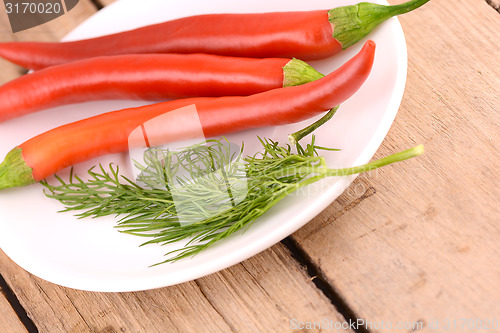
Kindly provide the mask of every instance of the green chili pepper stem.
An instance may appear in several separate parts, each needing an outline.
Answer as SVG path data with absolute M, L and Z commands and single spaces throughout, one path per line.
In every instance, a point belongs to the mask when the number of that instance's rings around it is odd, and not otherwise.
M 321 118 L 312 124 L 298 131 L 293 133 L 288 136 L 289 140 L 292 145 L 295 145 L 303 138 L 314 131 L 325 123 L 331 119 L 336 112 L 340 106 L 336 106 L 327 113 Z
M 369 34 L 379 24 L 392 17 L 409 12 L 427 3 L 430 0 L 411 0 L 404 3 L 390 6 L 364 2 L 354 5 L 338 7 L 330 10 L 328 13 L 329 20 L 333 28 L 333 36 L 341 45 L 343 50 L 356 43 Z
M 295 86 L 314 81 L 323 77 L 324 75 L 305 62 L 299 59 L 293 58 L 283 67 L 283 72 L 284 76 L 283 83 L 283 87 Z
M 32 170 L 26 163 L 23 158 L 21 148 L 14 148 L 7 154 L 4 161 L 0 165 L 0 189 L 1 189 L 19 186 L 23 186 L 34 183 L 36 181 L 33 179 Z
M 388 6 L 392 14 L 392 16 L 400 15 L 406 13 L 418 8 L 430 0 L 411 0 L 400 4 Z

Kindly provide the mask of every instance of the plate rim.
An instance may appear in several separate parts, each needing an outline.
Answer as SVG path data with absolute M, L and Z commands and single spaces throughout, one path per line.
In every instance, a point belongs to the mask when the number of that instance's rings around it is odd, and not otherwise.
M 302 225 L 283 226 L 284 232 L 273 232 L 262 238 L 260 243 L 245 247 L 239 251 L 210 262 L 190 267 L 187 272 L 176 278 L 171 278 L 167 284 L 163 277 L 156 275 L 143 279 L 138 283 L 133 283 L 129 280 L 111 281 L 97 281 L 83 279 L 79 281 L 73 280 L 67 281 L 56 274 L 49 272 L 37 272 L 23 265 L 24 261 L 11 255 L 4 250 L 7 256 L 27 271 L 45 280 L 65 287 L 82 290 L 102 292 L 126 292 L 147 290 L 170 286 L 189 281 L 217 272 L 247 259 L 269 248 L 306 224 L 332 203 L 338 196 L 338 191 L 342 192 L 353 182 L 357 175 L 345 177 L 327 190 L 315 203 L 313 207 L 309 206 L 303 213 L 305 221 Z M 395 85 L 387 108 L 377 129 L 353 164 L 364 164 L 372 158 L 382 143 L 394 121 L 403 98 L 407 75 L 407 48 L 403 30 L 398 19 L 395 17 L 390 19 L 396 23 L 395 35 L 398 54 L 396 58 L 404 61 L 398 61 L 398 67 Z M 63 40 L 69 37 L 82 26 L 97 15 L 109 15 L 106 13 L 127 0 L 120 0 L 111 4 L 87 19 L 70 32 Z M 241 256 L 240 252 L 246 253 Z

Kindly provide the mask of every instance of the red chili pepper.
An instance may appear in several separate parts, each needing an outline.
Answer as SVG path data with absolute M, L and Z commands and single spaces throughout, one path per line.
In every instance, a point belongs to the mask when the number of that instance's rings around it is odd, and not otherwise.
M 90 57 L 131 53 L 207 53 L 231 56 L 260 57 L 294 57 L 305 60 L 325 58 L 337 53 L 362 39 L 379 24 L 390 17 L 412 11 L 430 0 L 411 0 L 403 4 L 387 6 L 363 2 L 352 6 L 345 6 L 327 10 L 246 14 L 213 14 L 188 17 L 105 36 L 78 41 L 59 43 L 21 42 L 0 43 L 0 56 L 24 67 L 32 69 L 38 69 L 62 63 Z
M 257 127 L 281 125 L 301 121 L 325 111 L 343 102 L 358 90 L 368 76 L 374 60 L 375 43 L 368 40 L 360 52 L 338 69 L 321 79 L 298 86 L 275 89 L 249 96 L 205 97 L 182 99 L 106 113 L 65 125 L 39 135 L 23 143 L 9 152 L 4 162 L 0 166 L 0 188 L 26 185 L 43 179 L 68 166 L 105 154 L 126 151 L 128 147 L 128 137 L 133 130 L 152 118 L 185 106 L 196 105 L 199 120 L 206 138 L 223 134 Z M 172 123 L 170 129 L 179 132 L 180 124 Z
M 179 55 L 175 54 L 145 54 L 143 55 L 124 55 L 92 58 L 46 68 L 21 77 L 0 86 L 0 121 L 47 108 L 71 103 L 107 99 L 136 99 L 162 101 L 169 99 L 202 96 L 250 95 L 272 89 L 305 83 L 324 76 L 299 59 L 273 58 L 260 59 L 228 57 L 200 54 Z

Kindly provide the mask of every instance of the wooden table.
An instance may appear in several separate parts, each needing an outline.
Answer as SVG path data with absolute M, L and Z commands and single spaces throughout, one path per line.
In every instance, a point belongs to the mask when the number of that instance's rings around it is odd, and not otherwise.
M 396 120 L 376 156 L 381 157 L 420 142 L 426 146 L 426 153 L 420 158 L 382 169 L 376 176 L 359 176 L 349 190 L 307 225 L 280 243 L 252 258 L 218 273 L 176 286 L 140 292 L 122 293 L 99 293 L 74 290 L 49 283 L 24 271 L 0 251 L 0 332 L 288 332 L 317 325 L 306 331 L 336 331 L 335 327 L 345 325 L 340 331 L 375 332 L 445 332 L 500 332 L 491 325 L 500 325 L 500 240 L 499 178 L 495 171 L 499 166 L 500 49 L 498 35 L 500 31 L 499 0 L 433 0 L 415 13 L 400 17 L 408 45 L 408 77 L 404 97 Z M 79 4 L 67 14 L 41 26 L 13 34 L 2 7 L 0 20 L 0 40 L 57 40 L 112 0 L 80 0 Z M 22 69 L 0 60 L 0 79 L 2 83 L 23 74 Z M 345 327 L 358 320 L 366 325 Z

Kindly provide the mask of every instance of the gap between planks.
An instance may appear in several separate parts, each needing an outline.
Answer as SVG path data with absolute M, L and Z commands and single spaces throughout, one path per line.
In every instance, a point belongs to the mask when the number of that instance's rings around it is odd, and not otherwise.
M 491 6 L 498 12 L 500 13 L 500 0 L 486 0 L 487 3 Z
M 102 1 L 98 0 L 89 0 L 89 1 L 97 10 L 101 10 L 102 9 L 108 4 L 112 2 L 113 1 L 106 1 L 103 3 Z
M 292 257 L 299 265 L 304 267 L 311 280 L 319 291 L 328 299 L 335 308 L 344 318 L 346 323 L 357 323 L 359 318 L 335 287 L 328 283 L 326 278 L 322 275 L 320 267 L 316 266 L 303 248 L 291 237 L 288 237 L 281 241 L 281 242 L 289 251 Z M 371 332 L 362 325 L 358 325 L 350 328 L 357 333 L 367 333 Z
M 29 316 L 27 312 L 21 304 L 15 294 L 0 273 L 0 290 L 7 300 L 23 325 L 24 325 L 28 332 L 33 333 L 39 333 L 38 329 L 34 323 Z

